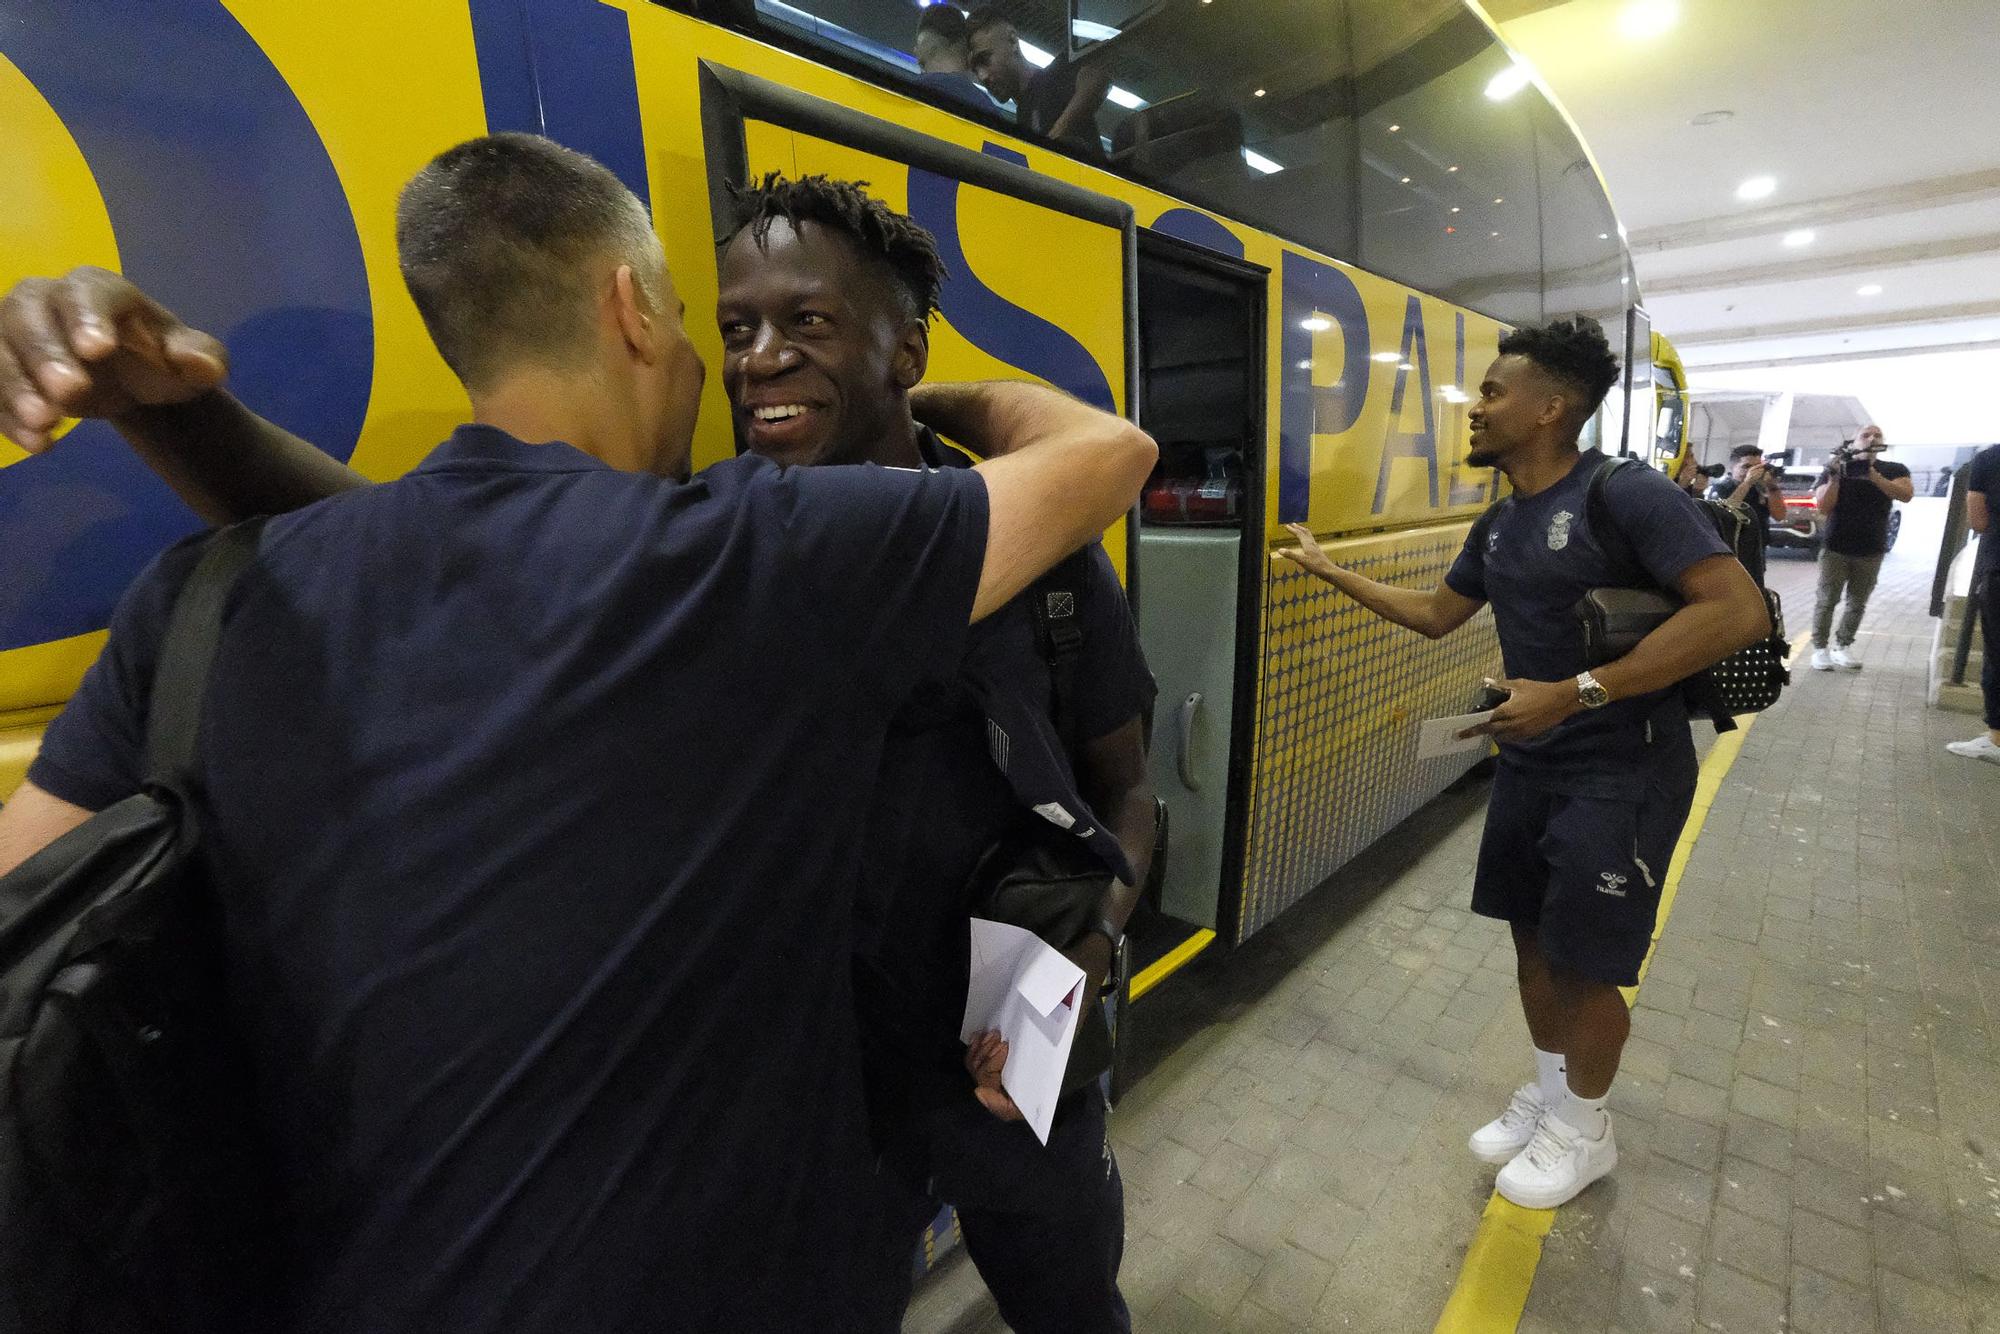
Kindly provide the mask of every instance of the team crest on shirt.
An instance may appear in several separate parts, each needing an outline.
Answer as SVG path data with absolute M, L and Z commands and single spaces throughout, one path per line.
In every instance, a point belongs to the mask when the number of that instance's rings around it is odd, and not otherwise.
M 1628 877 L 1612 872 L 1600 872 L 1600 883 L 1595 887 L 1599 892 L 1616 897 L 1624 897 L 1628 894 L 1624 887 L 1628 881 Z
M 1576 516 L 1566 510 L 1560 510 L 1551 517 L 1546 539 L 1548 548 L 1553 551 L 1564 550 L 1570 541 L 1570 528 Z

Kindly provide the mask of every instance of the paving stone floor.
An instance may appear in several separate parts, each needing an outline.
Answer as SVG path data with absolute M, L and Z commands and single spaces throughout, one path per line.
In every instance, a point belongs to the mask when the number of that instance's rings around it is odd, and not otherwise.
M 1923 708 L 1935 518 L 1918 502 L 1863 625 L 1859 674 L 1800 673 L 1786 699 L 1752 727 L 1710 813 L 1634 1012 L 1634 1034 L 1612 1101 L 1622 1160 L 1618 1172 L 1557 1213 L 1519 1328 L 1539 1334 L 1706 1330 L 1809 1334 L 2000 1334 L 2000 769 L 1947 756 L 1942 743 L 1973 733 L 1978 720 Z M 1439 798 L 1232 957 L 1189 968 L 1144 1003 L 1136 1039 L 1150 1072 L 1114 1111 L 1111 1132 L 1127 1185 L 1128 1246 L 1122 1281 L 1139 1331 L 1346 1330 L 1417 1334 L 1435 1325 L 1490 1191 L 1493 1171 L 1467 1156 L 1463 1138 L 1533 1072 L 1503 929 L 1465 911 L 1487 788 L 1477 780 Z M 1003 1330 L 969 1265 L 953 1265 L 925 1286 L 907 1330 Z M 1774 563 L 1794 634 L 1809 623 L 1814 565 Z

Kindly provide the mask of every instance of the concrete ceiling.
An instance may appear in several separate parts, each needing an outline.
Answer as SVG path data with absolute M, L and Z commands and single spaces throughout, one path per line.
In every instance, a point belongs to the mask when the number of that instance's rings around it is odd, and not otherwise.
M 1601 166 L 1628 237 L 1646 308 L 1693 368 L 1778 366 L 2000 345 L 2000 2 L 1986 0 L 1487 0 L 1485 7 L 1515 51 L 1531 63 L 1572 115 Z M 1753 203 L 1738 200 L 1737 185 L 1757 175 L 1775 178 L 1776 191 Z M 1653 36 L 1634 35 L 1627 26 L 1648 11 L 1674 20 Z M 1807 245 L 1786 246 L 1787 233 L 1811 231 Z

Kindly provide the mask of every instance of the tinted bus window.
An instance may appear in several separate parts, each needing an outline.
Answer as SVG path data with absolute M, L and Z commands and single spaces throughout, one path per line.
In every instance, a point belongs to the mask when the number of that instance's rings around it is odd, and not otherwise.
M 1167 0 L 1011 0 L 995 9 L 1006 21 L 969 30 L 964 11 L 897 0 L 742 0 L 752 24 L 941 106 L 994 123 L 1201 206 L 1343 259 L 1355 256 L 1353 79 L 1342 0 L 1299 5 L 1286 0 Z
M 1538 196 L 1531 114 L 1539 96 L 1483 23 L 1456 0 L 1425 0 L 1424 4 L 1351 4 L 1359 121 L 1360 265 L 1510 322 L 1534 322 L 1542 315 Z

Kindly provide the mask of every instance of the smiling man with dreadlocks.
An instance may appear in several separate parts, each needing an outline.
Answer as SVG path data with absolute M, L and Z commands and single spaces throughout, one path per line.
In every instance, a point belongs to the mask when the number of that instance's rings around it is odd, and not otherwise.
M 856 978 L 867 1082 L 885 1171 L 880 1257 L 884 1329 L 896 1329 L 909 1296 L 912 1246 L 939 1199 L 957 1206 L 968 1252 L 1018 1334 L 1124 1334 L 1131 1322 L 1115 1282 L 1123 1247 L 1123 1194 L 1096 1085 L 1075 1090 L 1059 1107 L 1045 1147 L 996 1088 L 975 1088 L 958 1034 L 968 982 L 968 883 L 984 851 L 1052 793 L 1114 875 L 1098 919 L 1067 951 L 1095 982 L 1102 982 L 1150 861 L 1154 814 L 1141 725 L 1155 691 L 1122 589 L 1100 545 L 1091 545 L 1066 564 L 1082 641 L 1072 660 L 1065 719 L 1051 717 L 1056 684 L 1038 640 L 1033 588 L 979 628 L 962 667 L 941 672 L 906 705 L 889 738 L 864 849 L 864 899 L 858 907 Z M 947 275 L 928 232 L 847 181 L 771 176 L 739 194 L 739 226 L 721 245 L 718 317 L 724 348 L 722 376 L 740 446 L 790 466 L 866 462 L 905 467 L 963 467 L 968 460 L 941 442 L 933 426 L 955 435 L 960 425 L 929 389 L 914 416 L 911 397 L 928 369 L 928 329 Z M 1012 738 L 1004 749 L 988 744 L 995 731 Z

